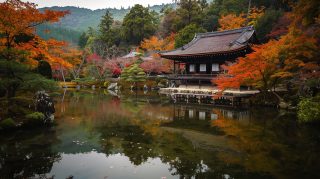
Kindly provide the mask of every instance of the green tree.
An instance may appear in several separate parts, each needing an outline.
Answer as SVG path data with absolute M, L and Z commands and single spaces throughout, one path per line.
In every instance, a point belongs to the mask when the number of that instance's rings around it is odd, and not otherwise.
M 123 30 L 122 32 L 123 36 L 129 43 L 138 45 L 145 38 L 147 38 L 154 34 L 156 30 L 158 24 L 158 20 L 154 13 L 149 12 L 149 8 L 145 8 L 141 5 L 135 5 L 130 11 L 124 18 L 122 28 L 123 26 Z
M 120 38 L 119 31 L 121 29 L 117 28 L 113 28 L 114 19 L 112 18 L 112 14 L 108 11 L 105 12 L 107 13 L 103 16 L 99 25 L 100 39 L 105 43 L 107 47 L 111 47 L 114 45 L 118 46 L 119 45 L 121 40 Z
M 1 59 L 0 62 L 0 89 L 6 91 L 6 95 L 8 99 L 15 97 L 17 91 L 22 91 L 35 92 L 39 90 L 43 90 L 54 89 L 56 86 L 55 82 L 47 79 L 41 75 L 34 73 L 26 66 L 18 62 L 14 61 L 10 61 Z
M 204 11 L 204 9 L 208 7 L 209 4 L 208 4 L 207 0 L 199 0 L 196 2 L 198 2 L 202 11 Z
M 146 73 L 142 70 L 144 69 L 140 68 L 138 64 L 134 64 L 130 66 L 125 68 L 124 69 L 121 75 L 121 79 L 131 83 L 135 84 L 136 87 L 139 82 L 143 82 L 146 81 Z
M 107 10 L 104 16 L 103 15 L 99 25 L 99 29 L 100 33 L 104 33 L 109 31 L 110 30 L 111 30 L 112 25 L 114 21 L 113 17 L 112 19 L 112 14 Z
M 186 26 L 192 24 L 190 23 L 200 24 L 201 22 L 201 13 L 202 15 L 201 7 L 198 1 L 196 0 L 180 0 L 179 4 L 179 8 L 177 9 L 177 13 L 180 18 L 179 21 L 179 29 L 181 29 Z
M 166 7 L 162 10 L 163 16 L 161 20 L 160 27 L 159 31 L 161 36 L 164 38 L 170 35 L 172 32 L 175 33 L 178 31 L 177 26 L 178 20 L 179 22 L 179 17 L 177 16 L 177 12 L 171 7 Z
M 187 26 L 181 30 L 180 30 L 176 36 L 175 41 L 175 48 L 179 48 L 188 43 L 194 38 L 196 33 L 202 33 L 207 31 L 201 27 L 200 27 L 195 24 L 192 24 Z
M 79 38 L 78 45 L 82 50 L 86 45 L 88 41 L 89 38 L 86 32 L 83 32 Z
M 219 25 L 218 22 L 218 20 L 220 16 L 220 10 L 219 6 L 218 6 L 214 3 L 210 3 L 210 5 L 206 8 L 204 12 L 203 23 L 203 28 L 204 28 L 208 31 L 216 31 Z
M 258 19 L 256 24 L 255 27 L 258 39 L 263 42 L 267 40 L 266 35 L 270 33 L 274 26 L 277 22 L 278 20 L 283 14 L 280 10 L 276 10 L 270 9 L 271 10 L 266 10 L 263 16 L 262 16 Z
M 224 15 L 232 13 L 239 15 L 240 13 L 247 12 L 249 1 L 247 0 L 216 0 L 215 3 L 216 6 L 219 10 L 219 15 Z

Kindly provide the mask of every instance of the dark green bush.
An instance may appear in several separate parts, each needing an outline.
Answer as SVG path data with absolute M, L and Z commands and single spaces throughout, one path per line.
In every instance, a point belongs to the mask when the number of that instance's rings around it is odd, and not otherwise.
M 46 61 L 43 60 L 39 61 L 37 69 L 37 72 L 43 76 L 47 78 L 52 79 L 52 70 L 50 64 Z
M 305 98 L 300 101 L 298 105 L 298 118 L 300 122 L 311 122 L 320 121 L 320 95 L 316 96 L 318 97 L 310 98 Z
M 14 119 L 8 118 L 0 122 L 0 130 L 10 129 L 16 127 L 16 125 L 14 121 L 12 120 Z

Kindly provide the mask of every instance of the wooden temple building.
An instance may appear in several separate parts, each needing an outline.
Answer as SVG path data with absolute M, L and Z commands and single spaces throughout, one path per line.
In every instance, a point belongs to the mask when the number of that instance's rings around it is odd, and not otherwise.
M 251 52 L 251 46 L 258 42 L 254 28 L 251 26 L 230 30 L 196 34 L 192 41 L 180 48 L 170 51 L 159 53 L 162 58 L 170 59 L 174 61 L 174 74 L 169 77 L 170 82 L 176 86 L 183 84 L 185 85 L 192 84 L 211 84 L 211 80 L 220 74 L 225 73 L 221 67 L 224 64 L 228 61 L 230 62 L 234 61 L 239 57 L 245 56 L 246 54 Z

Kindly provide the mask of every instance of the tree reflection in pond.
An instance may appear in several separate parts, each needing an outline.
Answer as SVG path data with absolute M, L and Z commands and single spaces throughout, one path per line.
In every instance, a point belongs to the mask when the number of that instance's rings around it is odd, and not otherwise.
M 296 123 L 292 116 L 284 115 L 273 109 L 233 109 L 219 108 L 206 105 L 178 104 L 173 104 L 165 97 L 150 93 L 150 97 L 139 93 L 133 96 L 123 94 L 118 97 L 106 95 L 97 91 L 80 92 L 72 91 L 67 91 L 63 101 L 57 97 L 57 125 L 54 132 L 40 134 L 35 133 L 21 137 L 21 133 L 16 133 L 17 138 L 1 137 L 1 152 L 2 156 L 0 174 L 6 174 L 3 176 L 13 176 L 20 173 L 24 178 L 38 174 L 55 175 L 59 178 L 64 178 L 72 174 L 76 178 L 162 178 L 260 178 L 320 178 L 317 169 L 319 165 L 319 129 L 315 126 L 304 126 Z M 24 160 L 31 150 L 39 161 L 35 160 Z M 17 158 L 24 162 L 18 163 L 13 153 L 18 153 Z M 17 141 L 20 147 L 14 148 Z
M 44 128 L 46 129 L 34 129 L 30 131 L 20 131 L 15 133 L 14 135 L 10 134 L 1 134 L 0 139 L 0 145 L 1 143 L 0 152 L 0 178 L 27 178 L 36 176 L 40 176 L 50 172 L 54 162 L 58 162 L 61 158 L 59 153 L 52 150 L 52 146 L 59 142 L 56 136 L 54 129 Z

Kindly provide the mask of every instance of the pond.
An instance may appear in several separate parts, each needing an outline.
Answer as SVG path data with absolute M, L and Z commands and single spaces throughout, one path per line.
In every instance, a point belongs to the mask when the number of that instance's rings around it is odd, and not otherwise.
M 60 179 L 70 178 L 79 179 L 139 179 L 204 178 L 208 179 L 219 178 L 319 178 L 320 160 L 320 132 L 319 127 L 298 124 L 295 120 L 295 115 L 286 113 L 272 108 L 223 108 L 207 105 L 179 103 L 172 103 L 167 97 L 156 94 L 125 94 L 118 96 L 112 95 L 106 91 L 64 91 L 62 96 L 56 97 L 56 125 L 52 127 L 18 131 L 0 135 L 0 178 L 48 178 L 52 177 Z

